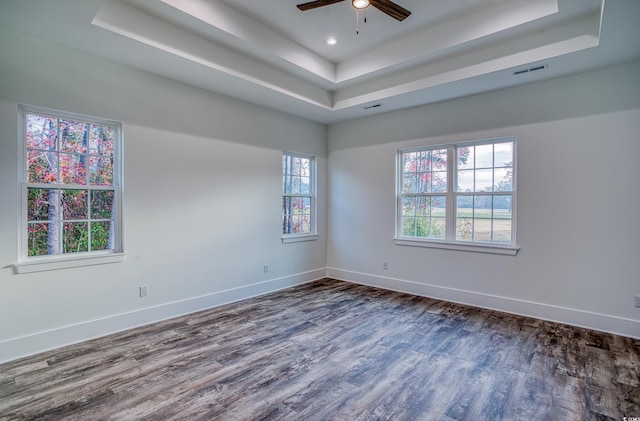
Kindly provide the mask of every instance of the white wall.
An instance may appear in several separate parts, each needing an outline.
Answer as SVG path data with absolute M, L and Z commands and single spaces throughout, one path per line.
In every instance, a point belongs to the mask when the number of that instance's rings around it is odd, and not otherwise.
M 329 130 L 329 217 L 328 274 L 342 279 L 554 320 L 640 337 L 640 309 L 634 307 L 634 295 L 640 295 L 640 187 L 640 62 L 635 62 L 563 78 L 333 125 Z M 400 148 L 497 137 L 517 136 L 518 189 L 517 240 L 521 252 L 515 257 L 394 245 L 395 153 Z M 389 270 L 383 270 L 382 261 L 389 261 Z
M 319 241 L 283 245 L 280 240 L 281 158 L 284 149 L 318 156 L 318 202 L 326 204 L 326 126 L 209 93 L 9 31 L 0 30 L 0 259 L 0 362 L 73 342 L 322 277 L 326 267 L 326 206 L 319 206 Z M 17 260 L 18 206 L 19 197 L 17 159 L 17 104 L 28 104 L 119 120 L 124 123 L 125 167 L 124 236 L 127 256 L 125 263 L 16 275 L 11 267 Z M 138 298 L 139 285 L 149 285 L 149 297 Z M 270 265 L 269 273 L 263 273 L 263 263 Z

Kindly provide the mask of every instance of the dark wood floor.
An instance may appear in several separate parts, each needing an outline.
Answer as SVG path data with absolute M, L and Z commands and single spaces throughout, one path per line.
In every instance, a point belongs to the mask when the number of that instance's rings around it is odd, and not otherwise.
M 625 416 L 640 416 L 640 341 L 547 322 L 325 279 L 309 284 L 0 365 L 0 420 L 64 419 L 73 420 L 212 420 L 380 420 L 621 420 Z

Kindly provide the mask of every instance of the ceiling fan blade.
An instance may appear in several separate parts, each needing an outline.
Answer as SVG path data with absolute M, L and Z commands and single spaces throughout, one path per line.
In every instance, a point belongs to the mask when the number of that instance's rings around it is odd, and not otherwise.
M 403 21 L 412 13 L 401 6 L 389 0 L 370 0 L 370 4 L 374 7 L 386 14 L 394 18 L 399 21 Z
M 308 3 L 298 4 L 297 6 L 301 11 L 305 11 L 325 6 L 344 1 L 346 0 L 315 0 L 317 1 L 306 2 Z

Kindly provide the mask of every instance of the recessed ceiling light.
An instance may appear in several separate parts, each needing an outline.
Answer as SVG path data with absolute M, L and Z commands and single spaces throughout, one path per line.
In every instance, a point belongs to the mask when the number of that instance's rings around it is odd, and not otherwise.
M 337 39 L 335 37 L 332 37 L 328 38 L 326 42 L 327 42 L 327 44 L 331 45 L 335 45 L 337 43 Z

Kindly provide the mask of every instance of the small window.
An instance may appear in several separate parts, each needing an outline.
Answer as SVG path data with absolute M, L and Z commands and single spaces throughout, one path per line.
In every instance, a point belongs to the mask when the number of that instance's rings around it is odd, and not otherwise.
M 509 138 L 404 150 L 398 152 L 397 239 L 462 245 L 507 247 L 515 248 L 515 139 Z
M 313 239 L 317 238 L 316 232 L 315 209 L 315 157 L 299 154 L 284 152 L 282 160 L 282 188 L 283 192 L 282 203 L 282 227 L 283 241 L 296 241 Z
M 22 248 L 21 261 L 27 261 L 47 256 L 70 257 L 85 257 L 122 251 L 121 227 L 121 189 L 120 170 L 121 125 L 117 122 L 47 110 L 22 107 L 21 111 L 22 123 L 21 132 L 23 176 Z

